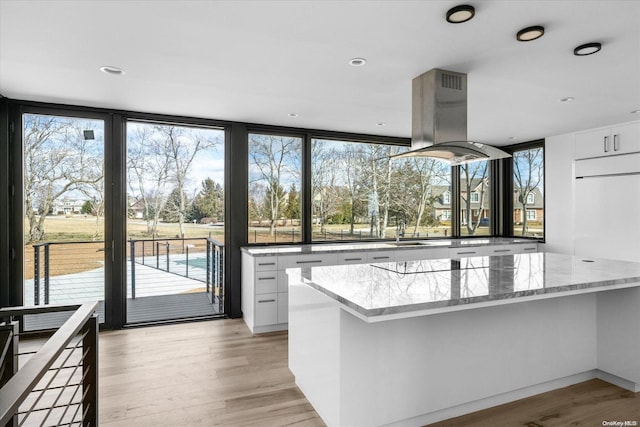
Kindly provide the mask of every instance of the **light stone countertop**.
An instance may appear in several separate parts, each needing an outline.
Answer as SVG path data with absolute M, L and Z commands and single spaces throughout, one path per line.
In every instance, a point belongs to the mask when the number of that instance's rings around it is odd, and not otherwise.
M 287 269 L 290 284 L 302 282 L 329 296 L 342 304 L 345 309 L 365 321 L 372 322 L 425 315 L 547 298 L 622 288 L 640 286 L 640 263 L 599 259 L 587 259 L 560 254 L 539 252 L 522 254 L 463 258 L 459 260 L 444 259 L 348 265 L 308 267 L 301 269 Z
M 446 239 L 414 240 L 404 240 L 397 244 L 392 240 L 384 242 L 322 243 L 311 244 L 289 245 L 248 246 L 240 248 L 243 252 L 253 256 L 294 255 L 326 253 L 333 253 L 347 251 L 372 251 L 396 249 L 421 249 L 439 247 L 446 247 L 451 248 L 514 244 L 523 243 L 539 243 L 539 241 L 534 239 L 494 237 L 478 238 Z M 413 242 L 420 242 L 416 244 L 410 244 Z

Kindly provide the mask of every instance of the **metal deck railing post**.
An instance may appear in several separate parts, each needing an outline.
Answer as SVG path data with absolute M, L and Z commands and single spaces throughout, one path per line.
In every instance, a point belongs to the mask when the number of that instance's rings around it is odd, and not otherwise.
M 131 285 L 132 299 L 135 299 L 136 278 L 135 269 L 135 242 L 134 240 L 130 240 L 130 258 L 131 268 L 130 266 L 131 272 Z M 144 248 L 143 251 L 144 253 Z
M 47 242 L 44 247 L 44 276 L 45 274 L 44 281 L 44 304 L 47 305 L 49 304 L 50 284 L 50 258 L 49 254 L 50 250 L 50 246 Z
M 93 315 L 87 322 L 85 326 L 86 334 L 83 339 L 83 350 L 86 354 L 82 363 L 83 373 L 83 396 L 82 403 L 85 413 L 82 421 L 84 427 L 94 426 L 98 426 L 98 340 L 99 322 L 97 313 Z
M 40 245 L 33 245 L 34 253 L 34 305 L 39 305 L 40 299 Z
M 208 294 L 211 290 L 210 286 L 211 284 L 211 248 L 212 244 L 208 239 L 206 242 L 206 291 Z
M 170 244 L 167 240 L 166 245 L 166 271 L 169 272 L 170 272 L 169 264 L 170 260 Z

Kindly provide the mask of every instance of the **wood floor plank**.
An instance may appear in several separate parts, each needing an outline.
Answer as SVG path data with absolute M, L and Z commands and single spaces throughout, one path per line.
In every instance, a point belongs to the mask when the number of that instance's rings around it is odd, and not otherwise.
M 132 426 L 189 426 L 259 427 L 272 426 L 319 427 L 325 425 L 295 384 L 294 377 L 288 367 L 288 340 L 286 332 L 252 336 L 243 321 L 226 319 L 201 322 L 102 332 L 100 336 L 100 424 L 107 427 Z M 599 380 L 594 380 L 431 425 L 434 427 L 482 427 L 511 426 L 534 427 L 601 426 L 604 420 L 637 421 L 640 427 L 640 393 L 634 394 Z

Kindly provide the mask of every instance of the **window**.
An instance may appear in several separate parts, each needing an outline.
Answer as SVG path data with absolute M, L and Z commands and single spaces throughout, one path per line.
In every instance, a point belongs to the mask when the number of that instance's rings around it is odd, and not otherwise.
M 390 155 L 399 153 L 407 148 L 392 145 L 313 139 L 311 147 L 312 239 L 316 241 L 339 240 L 437 237 L 450 235 L 450 223 L 442 223 L 443 205 L 450 203 L 445 198 L 450 187 L 450 164 L 435 159 L 421 158 L 389 159 Z
M 451 211 L 447 209 L 448 210 L 442 210 L 441 215 L 441 220 L 450 221 L 451 219 Z
M 543 237 L 544 233 L 544 149 L 541 144 L 536 146 L 514 151 L 512 159 L 513 165 L 513 192 L 514 196 L 513 205 L 513 227 L 514 235 L 518 236 Z
M 491 231 L 489 223 L 489 219 L 491 215 L 490 208 L 489 161 L 479 161 L 460 165 L 460 220 L 461 228 L 460 233 L 462 236 L 483 235 L 490 235 Z
M 444 193 L 443 194 L 443 204 L 448 205 L 452 204 L 451 203 L 451 195 L 448 191 Z
M 301 202 L 300 191 L 301 187 L 302 139 L 298 137 L 260 134 L 249 134 L 249 195 L 248 206 L 249 228 L 248 239 L 249 243 L 295 243 L 302 241 L 301 226 Z

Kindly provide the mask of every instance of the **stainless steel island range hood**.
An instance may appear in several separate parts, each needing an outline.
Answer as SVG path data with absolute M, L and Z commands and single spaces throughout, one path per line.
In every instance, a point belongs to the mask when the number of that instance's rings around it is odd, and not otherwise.
M 412 86 L 412 142 L 410 151 L 392 156 L 390 158 L 421 157 L 433 157 L 449 161 L 453 165 L 461 164 L 479 160 L 488 160 L 511 157 L 511 155 L 495 147 L 480 143 L 467 140 L 467 74 L 437 69 L 433 69 L 413 79 Z

